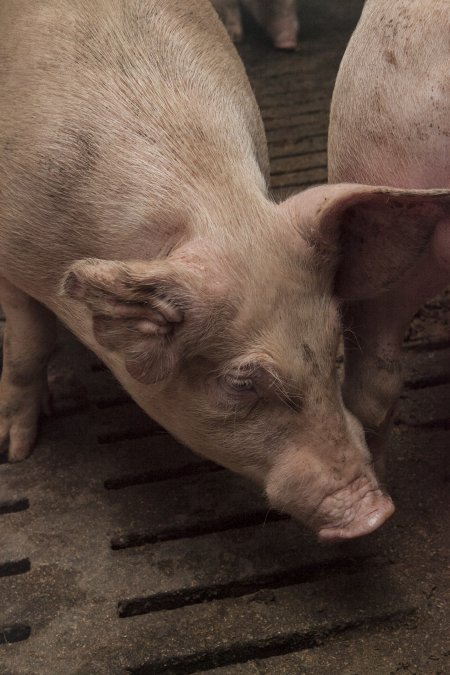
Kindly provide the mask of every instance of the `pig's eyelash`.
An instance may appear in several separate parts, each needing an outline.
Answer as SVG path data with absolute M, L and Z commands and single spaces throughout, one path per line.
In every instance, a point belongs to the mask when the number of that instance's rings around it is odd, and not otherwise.
M 225 382 L 235 390 L 238 391 L 248 391 L 252 390 L 254 385 L 252 379 L 247 377 L 248 378 L 243 378 L 233 374 L 228 373 L 224 377 Z
M 280 396 L 281 400 L 291 409 L 296 412 L 298 412 L 302 409 L 303 405 L 303 397 L 299 395 L 289 395 L 285 396 Z
M 289 391 L 288 384 L 282 380 L 280 376 L 271 368 L 270 373 L 273 379 L 273 390 L 278 398 L 291 409 L 297 412 L 302 408 L 303 402 L 303 397 L 301 394 Z

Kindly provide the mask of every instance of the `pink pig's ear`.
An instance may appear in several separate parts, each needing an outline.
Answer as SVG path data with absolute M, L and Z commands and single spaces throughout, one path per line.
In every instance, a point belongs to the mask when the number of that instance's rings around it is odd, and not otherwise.
M 450 190 L 411 190 L 353 184 L 338 184 L 313 188 L 291 198 L 286 204 L 293 208 L 295 201 L 303 196 L 305 218 L 300 216 L 302 204 L 299 200 L 297 208 L 300 218 L 297 223 L 304 237 L 326 256 L 339 260 L 335 278 L 335 291 L 341 298 L 354 300 L 372 297 L 386 290 L 403 277 L 424 251 L 437 225 L 450 217 Z
M 183 279 L 177 266 L 167 261 L 156 261 L 149 263 L 112 261 L 93 259 L 76 261 L 66 273 L 62 285 L 62 294 L 84 303 L 92 313 L 94 334 L 99 344 L 109 350 L 124 353 L 126 369 L 134 379 L 147 384 L 157 382 L 167 377 L 174 371 L 189 338 L 196 331 L 187 325 L 186 316 L 192 304 L 192 294 L 187 278 Z

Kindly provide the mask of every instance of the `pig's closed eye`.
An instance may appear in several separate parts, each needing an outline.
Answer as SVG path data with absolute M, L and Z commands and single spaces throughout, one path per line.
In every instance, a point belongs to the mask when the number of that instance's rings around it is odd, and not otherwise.
M 224 378 L 226 385 L 234 391 L 237 392 L 241 392 L 254 391 L 254 384 L 252 378 L 246 378 L 235 376 L 236 375 L 227 374 Z

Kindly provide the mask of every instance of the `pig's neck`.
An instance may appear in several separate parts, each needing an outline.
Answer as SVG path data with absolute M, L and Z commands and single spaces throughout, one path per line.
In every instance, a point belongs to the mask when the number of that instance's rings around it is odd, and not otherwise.
M 97 257 L 150 259 L 167 255 L 178 243 L 197 237 L 221 238 L 226 236 L 241 237 L 261 223 L 264 230 L 268 216 L 273 213 L 274 204 L 268 199 L 266 181 L 255 156 L 245 156 L 240 147 L 234 147 L 211 161 L 211 166 L 198 161 L 193 168 L 187 170 L 183 163 L 170 171 L 165 168 L 144 165 L 138 177 L 134 173 L 129 188 L 131 196 L 121 202 L 119 212 L 113 195 L 109 200 L 109 185 L 99 186 L 105 196 L 101 211 L 96 214 L 97 229 L 93 234 L 96 239 L 94 243 L 99 250 Z
M 247 255 L 258 248 L 268 246 L 268 241 L 273 239 L 273 232 L 280 220 L 280 208 L 268 198 L 263 177 L 255 173 L 255 178 L 238 180 L 230 178 L 219 184 L 212 185 L 206 181 L 190 186 L 181 193 L 174 190 L 170 205 L 164 210 L 153 210 L 150 205 L 146 218 L 121 234 L 119 238 L 105 244 L 112 250 L 107 250 L 107 258 L 151 260 L 165 257 L 180 249 L 193 249 L 202 241 L 219 255 L 233 255 L 234 251 Z
M 190 235 L 211 239 L 220 247 L 227 248 L 237 245 L 241 248 L 251 244 L 255 245 L 269 237 L 280 219 L 280 208 L 269 199 L 265 186 L 262 180 L 259 184 L 253 181 L 242 182 L 232 181 L 222 186 L 213 193 L 206 195 L 202 191 L 202 202 L 197 201 L 197 208 L 191 213 L 190 228 Z

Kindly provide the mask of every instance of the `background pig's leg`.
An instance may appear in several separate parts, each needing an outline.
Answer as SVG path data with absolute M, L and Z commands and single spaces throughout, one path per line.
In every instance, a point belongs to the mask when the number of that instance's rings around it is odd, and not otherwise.
M 268 2 L 264 0 L 243 0 L 244 5 L 254 17 L 264 28 L 273 41 L 274 46 L 280 49 L 294 49 L 297 45 L 299 25 L 297 13 L 297 0 L 272 0 Z
M 241 18 L 241 13 L 238 0 L 213 0 L 213 5 L 214 5 L 232 40 L 236 43 L 241 42 L 243 36 L 243 32 Z
M 402 382 L 400 360 L 403 338 L 411 320 L 420 307 L 450 282 L 449 270 L 439 264 L 431 246 L 420 260 L 396 288 L 376 298 L 347 304 L 344 317 L 345 335 L 345 374 L 343 394 L 346 405 L 362 423 L 366 431 L 366 439 L 373 456 L 378 473 L 382 472 L 384 463 L 383 451 L 390 426 L 393 407 L 400 393 Z
M 55 318 L 45 307 L 18 289 L 4 278 L 0 278 L 0 300 L 6 319 L 6 325 L 3 344 L 3 368 L 0 383 L 0 442 L 2 446 L 9 444 L 9 461 L 20 461 L 29 455 L 36 436 L 38 420 L 41 410 L 48 412 L 49 404 L 49 397 L 47 381 L 47 364 L 54 345 L 55 335 Z
M 270 4 L 271 8 L 271 12 L 267 20 L 267 30 L 274 43 L 275 47 L 282 49 L 294 49 L 297 45 L 297 38 L 299 26 L 297 15 L 297 0 L 275 0 Z

